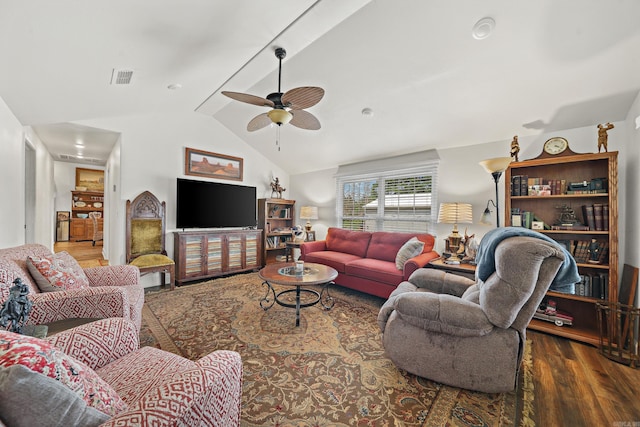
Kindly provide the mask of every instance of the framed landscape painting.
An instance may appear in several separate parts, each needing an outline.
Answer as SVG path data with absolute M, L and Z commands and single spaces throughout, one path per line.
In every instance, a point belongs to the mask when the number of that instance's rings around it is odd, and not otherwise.
M 185 153 L 185 174 L 190 175 L 231 180 L 242 181 L 243 177 L 243 159 L 241 158 L 189 148 L 187 147 Z
M 104 192 L 104 171 L 100 170 L 80 168 L 76 168 L 76 187 L 79 187 L 85 191 L 89 191 Z

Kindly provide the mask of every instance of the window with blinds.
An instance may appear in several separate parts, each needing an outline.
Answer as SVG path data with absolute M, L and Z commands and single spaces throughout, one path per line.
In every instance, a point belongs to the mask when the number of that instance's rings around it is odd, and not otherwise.
M 438 162 L 432 161 L 420 167 L 373 173 L 345 174 L 337 177 L 337 215 L 339 223 L 342 228 L 354 230 L 377 231 L 416 232 L 432 233 L 434 229 L 436 206 L 435 194 Z

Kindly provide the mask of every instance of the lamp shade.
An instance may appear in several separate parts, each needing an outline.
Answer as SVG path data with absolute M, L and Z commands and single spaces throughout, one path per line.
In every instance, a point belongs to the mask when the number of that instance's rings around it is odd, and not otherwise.
M 511 157 L 499 157 L 497 158 L 493 158 L 481 161 L 479 163 L 488 173 L 503 172 L 507 169 L 512 159 Z
M 318 219 L 318 208 L 314 206 L 302 206 L 300 210 L 300 219 Z
M 464 203 L 452 202 L 454 203 L 441 203 L 439 211 L 438 220 L 439 223 L 449 223 L 453 224 L 464 223 L 473 223 L 472 204 Z
M 278 125 L 287 124 L 291 120 L 293 116 L 289 111 L 279 108 L 275 108 L 267 113 L 267 115 L 271 120 L 274 123 Z

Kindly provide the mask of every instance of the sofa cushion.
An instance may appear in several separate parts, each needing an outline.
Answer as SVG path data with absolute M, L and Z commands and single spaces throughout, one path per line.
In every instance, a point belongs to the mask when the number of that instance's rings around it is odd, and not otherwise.
M 403 245 L 410 239 L 414 237 L 425 243 L 422 252 L 424 253 L 433 251 L 434 239 L 432 235 L 425 234 L 390 232 L 373 232 L 370 243 L 366 253 L 366 258 L 372 258 L 386 261 L 395 262 L 396 256 Z
M 327 232 L 326 243 L 327 250 L 332 251 L 355 255 L 359 257 L 364 257 L 367 252 L 372 233 L 360 231 L 354 231 L 330 227 Z
M 98 426 L 111 418 L 107 415 L 86 404 L 76 393 L 58 381 L 43 374 L 37 373 L 22 365 L 14 365 L 7 368 L 0 368 L 0 412 L 3 422 L 13 427 L 48 427 L 53 425 L 66 426 Z
M 405 262 L 414 257 L 422 253 L 424 246 L 424 242 L 419 241 L 415 236 L 406 242 L 400 249 L 397 254 L 395 260 L 396 268 L 399 270 L 403 270 Z
M 83 363 L 75 360 L 62 352 L 46 341 L 5 331 L 0 331 L 0 367 L 6 368 L 15 365 L 22 365 L 35 372 L 45 375 L 58 381 L 73 391 L 89 405 L 101 412 L 112 416 L 126 409 L 126 405 L 114 390 L 91 369 Z
M 402 282 L 403 278 L 403 272 L 397 269 L 394 262 L 384 261 L 376 259 L 366 258 L 362 258 L 349 262 L 345 267 L 345 272 L 346 274 L 392 285 L 396 285 Z
M 306 255 L 304 261 L 306 262 L 322 264 L 334 268 L 339 273 L 345 273 L 345 267 L 347 263 L 361 259 L 361 257 L 354 255 L 340 252 L 328 251 L 320 251 L 316 252 L 311 252 Z
M 31 255 L 27 257 L 27 267 L 31 275 L 42 292 L 53 292 L 63 290 L 78 289 L 88 287 L 89 283 L 87 276 L 76 260 L 68 253 L 65 251 L 47 256 L 35 256 Z

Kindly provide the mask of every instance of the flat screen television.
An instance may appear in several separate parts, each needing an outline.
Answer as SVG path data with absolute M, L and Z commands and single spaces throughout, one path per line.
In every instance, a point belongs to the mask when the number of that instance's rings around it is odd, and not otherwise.
M 176 228 L 212 228 L 235 227 L 255 227 L 257 223 L 256 216 L 257 208 L 256 187 L 192 180 L 177 178 L 177 207 Z

